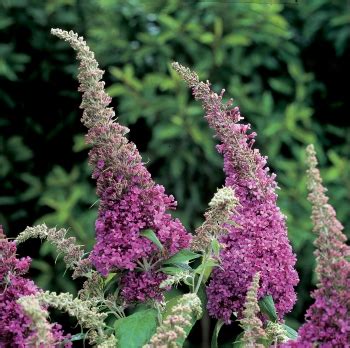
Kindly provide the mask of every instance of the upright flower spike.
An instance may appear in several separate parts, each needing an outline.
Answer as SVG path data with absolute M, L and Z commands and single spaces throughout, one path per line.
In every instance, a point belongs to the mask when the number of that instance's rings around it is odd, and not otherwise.
M 112 108 L 108 107 L 111 99 L 104 90 L 104 83 L 101 79 L 103 75 L 93 54 L 83 39 L 76 34 L 58 29 L 52 29 L 51 33 L 67 41 L 77 52 L 77 57 L 80 62 L 78 78 L 80 83 L 79 91 L 83 92 L 83 100 L 81 106 L 84 110 L 82 122 L 89 129 L 86 139 L 92 146 L 89 156 L 89 162 L 93 169 L 93 177 L 97 182 L 97 193 L 100 199 L 100 206 L 96 226 L 96 237 L 97 241 L 91 254 L 91 261 L 98 271 L 105 276 L 110 272 L 119 269 L 128 271 L 122 283 L 125 288 L 134 287 L 130 283 L 136 278 L 140 280 L 145 279 L 144 284 L 140 284 L 139 289 L 151 288 L 146 292 L 149 298 L 158 298 L 160 293 L 158 286 L 165 277 L 160 277 L 153 268 L 152 264 L 164 256 L 170 256 L 189 245 L 191 238 L 179 220 L 173 218 L 165 211 L 176 208 L 176 202 L 173 196 L 166 195 L 163 186 L 155 184 L 143 163 L 140 155 L 135 145 L 127 140 L 125 134 L 129 131 L 114 120 L 115 114 Z M 159 250 L 152 242 L 139 233 L 146 229 L 152 229 L 164 248 L 162 255 Z M 143 297 L 141 290 L 134 289 L 130 301 Z M 145 275 L 139 277 L 135 269 L 148 264 Z
M 31 308 L 23 308 L 18 302 L 25 296 L 38 295 L 40 291 L 31 280 L 24 278 L 23 275 L 28 271 L 30 264 L 30 258 L 16 258 L 16 243 L 7 240 L 0 224 L 0 347 L 12 347 L 16 348 L 33 347 L 33 343 L 38 344 L 43 343 L 43 340 L 47 340 L 46 347 L 55 347 L 61 346 L 60 343 L 65 338 L 58 324 L 50 324 L 46 320 L 45 308 L 42 308 L 40 313 L 36 313 L 46 321 L 41 321 L 41 326 L 37 326 L 36 318 L 32 318 L 31 314 L 33 314 Z M 70 346 L 70 343 L 65 346 Z
M 240 320 L 240 324 L 244 331 L 244 334 L 241 342 L 244 343 L 244 347 L 249 348 L 253 348 L 255 347 L 260 348 L 264 347 L 259 341 L 265 338 L 265 334 L 262 322 L 258 316 L 260 309 L 258 303 L 258 295 L 260 275 L 259 273 L 256 273 L 253 278 L 251 284 L 248 289 L 244 306 L 243 314 L 243 318 Z
M 228 233 L 221 238 L 221 242 L 226 246 L 221 253 L 221 268 L 216 268 L 213 272 L 211 281 L 207 289 L 208 301 L 208 307 L 210 315 L 229 323 L 232 314 L 236 312 L 241 315 L 247 289 L 254 274 L 259 272 L 261 276 L 261 286 L 260 297 L 267 295 L 272 295 L 280 318 L 291 310 L 296 300 L 294 289 L 298 281 L 298 276 L 294 268 L 296 260 L 288 240 L 285 218 L 276 204 L 277 197 L 275 175 L 269 174 L 269 170 L 266 166 L 266 157 L 261 156 L 258 150 L 253 148 L 255 133 L 247 134 L 251 125 L 238 123 L 242 119 L 238 107 L 231 108 L 232 99 L 226 105 L 222 103 L 223 90 L 219 96 L 211 90 L 209 82 L 201 82 L 195 73 L 177 63 L 173 63 L 174 68 L 192 89 L 195 99 L 200 100 L 206 113 L 205 117 L 209 124 L 214 130 L 221 143 L 217 148 L 224 158 L 224 170 L 226 174 L 226 186 L 233 189 L 240 205 L 232 216 L 232 220 L 240 226 L 231 226 Z
M 311 294 L 315 301 L 306 312 L 306 322 L 299 330 L 299 338 L 296 342 L 290 341 L 282 347 L 310 348 L 315 347 L 350 347 L 350 248 L 346 243 L 346 236 L 342 233 L 343 227 L 336 217 L 336 212 L 328 202 L 328 198 L 325 193 L 327 188 L 323 187 L 321 176 L 317 166 L 316 154 L 313 146 L 309 144 L 307 148 L 308 178 L 309 201 L 312 205 L 312 212 L 313 230 L 317 237 L 314 243 L 316 249 L 314 253 L 316 257 L 316 273 L 318 277 L 317 289 Z

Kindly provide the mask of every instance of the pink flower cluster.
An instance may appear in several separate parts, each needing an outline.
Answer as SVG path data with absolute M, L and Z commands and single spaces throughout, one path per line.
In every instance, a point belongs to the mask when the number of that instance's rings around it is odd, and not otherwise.
M 149 173 L 142 163 L 141 158 L 135 146 L 127 141 L 121 134 L 119 125 L 112 124 L 102 133 L 104 127 L 92 128 L 89 133 L 87 140 L 95 145 L 89 154 L 90 162 L 94 167 L 93 177 L 97 180 L 97 192 L 100 197 L 100 207 L 96 225 L 96 243 L 90 257 L 93 264 L 102 275 L 107 275 L 110 271 L 123 270 L 134 270 L 145 259 L 150 263 L 155 262 L 165 256 L 169 256 L 188 246 L 190 242 L 190 237 L 179 220 L 173 218 L 165 211 L 176 208 L 176 202 L 173 196 L 167 196 L 163 186 L 157 185 L 153 182 Z M 160 291 L 159 284 L 164 279 L 153 272 L 138 274 L 134 273 L 124 275 L 122 281 L 123 289 L 122 293 L 126 301 L 142 301 L 152 298 L 159 298 Z M 152 229 L 164 248 L 162 255 L 155 244 L 140 234 L 143 230 Z M 102 134 L 106 137 L 106 141 L 100 141 Z M 136 276 L 138 287 L 133 285 Z
M 228 226 L 229 233 L 220 240 L 225 246 L 221 253 L 221 267 L 214 269 L 211 280 L 207 288 L 208 302 L 208 308 L 210 315 L 229 323 L 232 313 L 236 312 L 240 316 L 242 311 L 246 294 L 253 277 L 258 271 L 261 275 L 259 297 L 272 294 L 280 319 L 287 312 L 291 310 L 296 300 L 294 288 L 298 281 L 298 276 L 294 268 L 296 259 L 288 240 L 285 218 L 276 204 L 277 196 L 275 192 L 276 187 L 275 175 L 269 175 L 269 170 L 266 166 L 266 158 L 261 156 L 258 150 L 253 148 L 255 133 L 247 134 L 250 125 L 238 123 L 242 119 L 238 107 L 231 108 L 232 101 L 223 105 L 222 98 L 224 90 L 219 96 L 211 90 L 209 82 L 204 83 L 200 81 L 197 75 L 178 63 L 174 63 L 173 67 L 184 79 L 192 89 L 194 97 L 202 102 L 206 114 L 205 118 L 221 142 L 217 149 L 224 157 L 224 170 L 226 174 L 226 185 L 233 189 L 240 205 L 232 216 L 232 220 L 240 226 Z
M 97 193 L 100 198 L 100 207 L 96 225 L 96 243 L 91 254 L 90 259 L 97 270 L 105 277 L 110 271 L 123 270 L 132 271 L 146 259 L 150 267 L 163 257 L 170 256 L 189 245 L 190 241 L 190 236 L 178 219 L 173 219 L 167 211 L 176 207 L 176 202 L 173 196 L 166 195 L 163 186 L 157 185 L 152 181 L 151 176 L 143 164 L 141 157 L 135 145 L 129 142 L 124 136 L 126 129 L 118 124 L 112 122 L 105 125 L 97 125 L 90 128 L 86 141 L 94 145 L 89 154 L 89 162 L 94 167 L 93 176 L 97 181 Z M 159 284 L 164 279 L 154 272 L 144 273 L 131 273 L 125 272 L 121 282 L 123 289 L 122 294 L 127 301 L 143 301 L 154 298 L 160 298 Z M 165 249 L 161 253 L 155 244 L 140 234 L 143 230 L 152 229 Z M 138 286 L 134 287 L 134 279 L 137 279 Z M 147 270 L 139 267 L 138 270 Z
M 299 337 L 297 341 L 289 341 L 279 347 L 283 348 L 312 348 L 316 345 L 323 348 L 350 348 L 350 296 L 349 292 L 350 286 L 350 266 L 341 263 L 335 266 L 333 271 L 339 273 L 339 270 L 343 270 L 340 281 L 342 290 L 339 290 L 338 284 L 334 284 L 334 281 L 323 284 L 323 288 L 315 290 L 311 296 L 316 300 L 307 311 L 305 317 L 306 323 L 300 327 L 298 333 Z
M 135 185 L 130 188 L 118 201 L 113 203 L 108 209 L 101 209 L 96 224 L 96 243 L 91 257 L 96 268 L 101 274 L 106 275 L 112 270 L 121 269 L 134 270 L 138 263 L 143 257 L 150 261 L 154 256 L 156 259 L 160 257 L 158 248 L 155 244 L 146 238 L 140 235 L 140 231 L 147 229 L 153 230 L 164 247 L 165 251 L 169 256 L 188 246 L 189 238 L 179 220 L 171 218 L 170 214 L 166 214 L 166 210 L 174 207 L 175 202 L 172 196 L 167 196 L 164 192 L 163 186 L 157 185 L 147 188 L 142 189 Z
M 122 295 L 125 300 L 130 303 L 135 302 L 144 302 L 148 299 L 162 300 L 162 297 L 158 289 L 160 283 L 168 277 L 163 273 L 158 272 L 158 273 L 150 271 L 141 273 L 131 271 L 126 274 L 122 280 Z
M 36 333 L 32 328 L 32 321 L 23 311 L 21 306 L 16 302 L 20 297 L 34 294 L 39 291 L 35 284 L 31 281 L 21 276 L 28 271 L 31 261 L 29 257 L 18 259 L 16 257 L 16 244 L 7 240 L 0 224 L 0 347 L 13 347 L 24 348 L 29 346 L 27 342 L 36 341 Z M 60 342 L 65 338 L 59 324 L 52 324 L 52 334 L 55 341 Z
M 269 175 L 266 166 L 266 158 L 260 156 L 259 152 L 251 150 L 251 143 L 252 135 L 245 134 L 250 126 L 234 123 L 240 119 L 239 111 L 236 107 L 228 116 L 233 117 L 231 127 L 225 130 L 225 136 L 221 138 L 223 144 L 219 145 L 217 150 L 224 155 L 224 168 L 226 175 L 226 185 L 233 188 L 240 204 L 232 218 L 240 227 L 230 227 L 230 232 L 220 240 L 225 246 L 221 256 L 221 269 L 214 270 L 212 278 L 207 289 L 209 314 L 229 322 L 232 312 L 241 312 L 247 289 L 252 280 L 253 275 L 258 271 L 261 275 L 261 282 L 259 290 L 259 298 L 268 295 L 272 295 L 280 318 L 291 310 L 296 300 L 294 288 L 298 281 L 298 277 L 294 267 L 296 260 L 288 240 L 284 216 L 276 204 L 277 196 L 275 192 L 276 186 L 273 175 Z M 249 163 L 249 157 L 244 155 L 244 151 L 235 151 L 229 139 L 236 138 L 240 139 L 237 145 L 252 155 Z M 218 122 L 214 113 L 206 117 L 213 123 Z
M 299 339 L 296 346 L 290 345 L 292 347 L 311 347 L 317 343 L 324 348 L 339 347 L 350 348 L 350 295 L 349 291 L 350 287 L 350 262 L 344 258 L 332 264 L 327 267 L 328 276 L 321 278 L 321 282 L 311 296 L 316 300 L 307 311 L 305 316 L 306 322 L 299 330 Z M 337 244 L 331 246 L 337 254 Z M 350 255 L 350 248 L 348 248 L 348 258 Z

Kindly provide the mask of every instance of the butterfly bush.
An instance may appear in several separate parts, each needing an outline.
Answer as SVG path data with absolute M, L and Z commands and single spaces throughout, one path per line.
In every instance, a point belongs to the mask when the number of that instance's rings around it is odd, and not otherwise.
M 224 90 L 219 96 L 211 90 L 209 82 L 200 82 L 197 75 L 179 64 L 174 62 L 173 67 L 184 79 L 192 90 L 194 97 L 202 102 L 206 114 L 205 118 L 221 143 L 217 147 L 218 151 L 224 156 L 224 169 L 226 176 L 226 186 L 233 189 L 240 204 L 231 219 L 240 226 L 231 226 L 229 233 L 222 237 L 221 242 L 226 245 L 221 254 L 221 267 L 214 270 L 210 283 L 207 289 L 209 313 L 215 318 L 222 319 L 229 324 L 232 313 L 242 313 L 243 306 L 247 289 L 255 273 L 259 272 L 261 276 L 261 284 L 259 296 L 272 295 L 280 318 L 291 310 L 296 300 L 294 289 L 298 282 L 298 276 L 294 268 L 296 259 L 288 240 L 285 218 L 276 204 L 277 196 L 275 192 L 277 187 L 274 174 L 269 174 L 269 168 L 265 166 L 267 158 L 260 155 L 259 151 L 253 148 L 255 133 L 247 133 L 250 128 L 249 124 L 238 123 L 242 120 L 238 107 L 230 108 L 232 101 L 225 105 L 222 101 Z
M 153 266 L 162 256 L 156 246 L 149 240 L 140 234 L 143 230 L 152 229 L 164 247 L 164 253 L 169 256 L 188 246 L 191 240 L 190 236 L 178 219 L 173 219 L 167 211 L 176 207 L 176 202 L 173 196 L 166 194 L 163 186 L 155 184 L 143 163 L 140 155 L 135 145 L 127 140 L 125 136 L 129 129 L 116 122 L 114 110 L 108 107 L 111 99 L 104 90 L 104 84 L 101 80 L 103 73 L 99 68 L 94 56 L 82 38 L 75 33 L 54 29 L 53 34 L 69 42 L 78 53 L 80 64 L 78 77 L 80 84 L 79 90 L 83 93 L 83 100 L 81 106 L 84 110 L 82 122 L 89 129 L 86 139 L 88 144 L 93 145 L 89 155 L 89 162 L 93 169 L 93 177 L 97 183 L 97 191 L 100 201 L 100 207 L 96 224 L 96 243 L 91 254 L 91 261 L 98 271 L 105 276 L 111 271 L 122 270 L 128 270 L 121 283 L 124 289 L 122 293 L 127 301 L 145 300 L 160 298 L 160 292 L 155 290 L 166 277 L 156 273 Z M 137 268 L 141 268 L 145 273 L 140 275 Z
M 85 141 L 90 145 L 89 160 L 96 183 L 99 208 L 96 223 L 96 243 L 89 254 L 63 228 L 50 228 L 44 224 L 26 228 L 14 241 L 8 241 L 0 226 L 0 347 L 36 348 L 69 347 L 77 340 L 97 348 L 155 348 L 182 347 L 196 321 L 201 319 L 207 306 L 209 314 L 216 322 L 212 338 L 212 347 L 218 347 L 219 329 L 234 320 L 242 330 L 234 339 L 234 347 L 323 348 L 350 347 L 350 250 L 334 210 L 329 204 L 317 166 L 315 152 L 312 146 L 307 148 L 309 200 L 312 204 L 312 219 L 314 225 L 318 283 L 312 295 L 314 302 L 306 313 L 306 321 L 297 332 L 286 325 L 283 318 L 292 308 L 296 300 L 294 288 L 299 281 L 295 268 L 296 258 L 288 241 L 285 217 L 277 206 L 276 179 L 267 166 L 267 159 L 254 146 L 255 133 L 249 133 L 250 125 L 243 123 L 238 107 L 232 107 L 232 101 L 223 104 L 223 90 L 219 95 L 212 91 L 209 82 L 201 82 L 196 74 L 175 62 L 173 67 L 192 89 L 194 97 L 202 102 L 206 119 L 219 141 L 217 148 L 224 159 L 225 185 L 215 193 L 204 215 L 203 222 L 195 231 L 193 239 L 178 219 L 173 218 L 168 211 L 177 208 L 174 197 L 165 193 L 165 188 L 153 181 L 135 145 L 125 137 L 129 130 L 117 122 L 113 109 L 109 106 L 111 99 L 104 90 L 103 74 L 92 52 L 83 39 L 73 32 L 53 28 L 51 33 L 66 41 L 76 50 L 80 64 L 78 78 L 83 95 L 81 107 L 83 111 L 82 122 L 88 129 Z M 69 293 L 56 293 L 41 289 L 24 276 L 30 265 L 30 259 L 16 257 L 17 246 L 30 238 L 39 238 L 52 244 L 61 255 L 73 279 L 80 277 L 83 284 L 76 297 Z M 81 332 L 75 335 L 64 334 L 59 324 L 49 322 L 49 306 L 74 317 Z M 180 285 L 175 295 L 167 291 Z

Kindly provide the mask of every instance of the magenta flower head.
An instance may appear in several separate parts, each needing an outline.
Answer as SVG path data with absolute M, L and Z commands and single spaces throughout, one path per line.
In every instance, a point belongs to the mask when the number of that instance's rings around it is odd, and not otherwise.
M 269 174 L 269 170 L 266 166 L 266 157 L 261 156 L 258 150 L 253 148 L 255 133 L 247 134 L 251 125 L 238 123 L 242 119 L 238 107 L 230 108 L 232 101 L 225 105 L 222 101 L 223 91 L 219 96 L 211 90 L 209 82 L 200 82 L 197 75 L 179 64 L 174 62 L 173 67 L 182 77 L 192 89 L 194 97 L 202 102 L 206 114 L 205 118 L 214 130 L 221 143 L 217 148 L 224 158 L 224 170 L 226 174 L 226 186 L 233 188 L 240 205 L 232 216 L 232 220 L 240 226 L 231 226 L 228 233 L 222 237 L 221 242 L 226 246 L 221 253 L 221 268 L 216 268 L 212 274 L 212 278 L 207 289 L 208 301 L 208 308 L 210 315 L 229 323 L 232 313 L 236 313 L 240 316 L 242 312 L 247 290 L 252 281 L 254 274 L 259 272 L 261 277 L 259 292 L 259 298 L 269 295 L 273 297 L 279 317 L 290 311 L 296 300 L 294 289 L 298 281 L 298 276 L 294 268 L 296 259 L 288 240 L 285 218 L 276 204 L 277 197 L 275 175 Z
M 135 145 L 127 140 L 125 134 L 129 131 L 114 120 L 115 114 L 112 108 L 107 107 L 111 100 L 104 90 L 104 84 L 101 80 L 103 73 L 99 68 L 93 54 L 81 37 L 74 33 L 53 29 L 53 34 L 69 42 L 78 53 L 80 64 L 79 72 L 80 90 L 83 94 L 83 100 L 81 106 L 84 110 L 82 121 L 89 130 L 86 141 L 93 146 L 89 154 L 89 162 L 93 168 L 93 177 L 97 182 L 97 193 L 100 199 L 100 206 L 96 226 L 96 243 L 91 254 L 92 263 L 101 274 L 105 276 L 112 271 L 120 270 L 137 271 L 141 270 L 147 272 L 137 280 L 145 279 L 146 284 L 153 289 L 157 288 L 163 278 L 156 274 L 155 264 L 159 266 L 159 261 L 164 257 L 170 256 L 189 245 L 191 238 L 179 220 L 173 219 L 167 211 L 176 207 L 176 202 L 173 197 L 166 194 L 163 186 L 155 184 L 143 163 L 140 155 Z M 156 245 L 142 235 L 142 231 L 151 229 L 163 246 L 161 253 Z M 134 295 L 126 298 L 141 298 L 141 289 L 149 294 L 148 298 L 157 298 L 160 292 L 146 291 L 140 283 L 140 288 L 132 290 Z M 127 275 L 121 283 L 128 288 L 128 281 L 133 281 L 134 275 Z
M 317 263 L 316 272 L 318 279 L 317 289 L 311 294 L 315 301 L 306 312 L 306 322 L 299 330 L 299 339 L 295 342 L 289 342 L 282 347 L 298 347 L 305 348 L 317 346 L 326 348 L 337 347 L 350 347 L 350 252 L 350 248 L 346 243 L 346 236 L 342 233 L 343 227 L 337 219 L 333 207 L 329 204 L 318 168 L 314 147 L 311 145 L 307 147 L 307 161 L 309 166 L 308 175 L 308 184 L 309 194 L 308 198 L 312 205 L 312 212 L 313 230 L 317 236 L 314 243 L 316 247 L 315 254 Z
M 21 297 L 38 293 L 38 289 L 32 281 L 27 279 L 22 276 L 28 271 L 31 259 L 27 257 L 18 259 L 16 256 L 16 246 L 15 242 L 11 242 L 5 237 L 1 224 L 0 227 L 0 347 L 19 347 L 17 348 L 32 347 L 31 342 L 39 342 L 36 331 L 33 327 L 32 319 L 26 315 L 22 307 L 17 301 Z M 64 339 L 62 332 L 58 324 L 49 325 L 50 330 L 49 335 L 51 347 L 58 347 L 60 342 Z

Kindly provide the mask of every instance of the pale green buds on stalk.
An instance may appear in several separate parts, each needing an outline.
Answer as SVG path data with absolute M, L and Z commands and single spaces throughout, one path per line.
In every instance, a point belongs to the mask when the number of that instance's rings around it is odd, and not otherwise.
M 89 330 L 87 336 L 92 344 L 104 341 L 107 338 L 103 330 L 105 327 L 104 319 L 108 316 L 104 313 L 99 313 L 94 306 L 94 302 L 87 301 L 83 301 L 77 298 L 73 298 L 72 294 L 65 293 L 57 294 L 54 292 L 47 292 L 41 292 L 35 295 L 27 296 L 28 301 L 37 301 L 41 304 L 53 307 L 67 313 L 71 316 L 76 318 L 79 324 L 84 328 Z
M 269 342 L 272 342 L 271 345 L 277 345 L 278 343 L 282 343 L 286 342 L 291 339 L 289 338 L 287 332 L 281 324 L 269 321 L 268 320 L 267 325 L 265 331 Z
M 244 347 L 249 348 L 260 348 L 264 347 L 263 345 L 258 343 L 261 339 L 265 339 L 266 335 L 263 329 L 263 325 L 261 321 L 258 316 L 260 309 L 258 303 L 258 293 L 260 277 L 260 273 L 256 273 L 253 278 L 252 282 L 247 292 L 246 299 L 243 312 L 243 319 L 240 320 L 240 326 L 244 329 L 244 334 L 241 342 L 244 342 Z
M 36 347 L 42 346 L 47 347 L 55 346 L 54 338 L 51 331 L 52 327 L 48 320 L 49 312 L 41 306 L 39 300 L 34 296 L 23 296 L 16 301 L 22 306 L 24 313 L 30 317 L 32 321 L 32 329 L 36 333 L 33 338 L 33 342 L 28 342 L 31 346 Z
M 194 316 L 197 320 L 202 316 L 201 302 L 199 298 L 196 294 L 185 294 L 180 300 L 172 309 L 170 314 L 165 319 L 162 324 L 158 327 L 156 332 L 151 339 L 149 343 L 142 348 L 176 348 L 181 346 L 177 341 L 186 337 L 185 328 L 191 324 L 191 320 Z
M 107 339 L 100 343 L 95 347 L 100 348 L 115 348 L 119 345 L 117 345 L 117 341 L 114 335 L 110 335 Z
M 229 213 L 239 204 L 238 200 L 235 195 L 234 190 L 230 187 L 224 187 L 222 188 L 217 190 L 209 204 L 209 207 L 213 209 L 219 209 L 223 211 L 223 213 Z
M 184 271 L 177 273 L 178 274 L 168 276 L 168 278 L 161 282 L 163 283 L 160 284 L 160 288 L 166 288 L 170 287 L 174 285 L 176 286 L 177 285 L 181 282 L 192 277 L 192 276 L 189 271 Z
M 104 90 L 104 82 L 100 81 L 104 72 L 100 69 L 93 53 L 87 45 L 83 38 L 72 31 L 67 31 L 59 29 L 51 29 L 51 34 L 52 34 L 68 42 L 75 51 L 77 51 L 77 57 L 81 62 L 79 69 L 79 73 L 78 77 L 81 84 L 80 90 L 84 91 L 83 101 L 80 107 L 84 109 L 83 115 L 81 121 L 88 129 L 96 126 L 109 124 L 115 116 L 113 109 L 107 106 L 110 102 L 110 98 Z
M 239 202 L 235 195 L 234 190 L 230 187 L 224 187 L 217 190 L 209 204 L 209 208 L 205 214 L 205 222 L 197 229 L 191 245 L 192 249 L 198 251 L 205 251 L 210 246 L 213 239 L 219 239 L 227 230 L 224 225 L 228 223 L 232 224 L 231 216 L 235 213 L 235 209 L 239 204 Z
M 102 277 L 98 272 L 94 271 L 93 271 L 90 276 L 83 284 L 83 286 L 81 290 L 79 290 L 78 295 L 80 299 L 86 301 L 86 300 L 93 301 L 96 303 L 105 301 L 104 300 L 104 281 Z
M 83 276 L 87 276 L 91 270 L 91 262 L 87 259 L 83 259 L 84 251 L 80 245 L 76 245 L 76 237 L 66 237 L 67 231 L 66 229 L 62 228 L 58 230 L 55 228 L 49 228 L 44 224 L 33 227 L 28 227 L 18 235 L 15 241 L 18 244 L 22 243 L 31 238 L 36 238 L 45 239 L 55 247 L 58 253 L 62 253 L 64 256 L 64 261 L 69 269 L 74 271 L 73 276 L 72 274 L 73 279 Z

